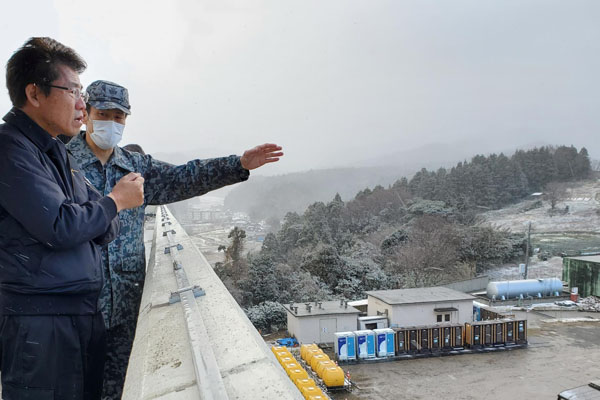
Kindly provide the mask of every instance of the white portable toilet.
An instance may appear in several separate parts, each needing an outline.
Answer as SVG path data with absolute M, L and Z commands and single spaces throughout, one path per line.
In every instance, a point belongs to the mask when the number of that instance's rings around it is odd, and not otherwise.
M 375 335 L 372 330 L 362 330 L 360 331 L 355 331 L 356 336 L 357 348 L 357 352 L 358 358 L 364 359 L 367 358 L 372 358 L 376 357 L 376 350 Z
M 356 345 L 356 335 L 352 332 L 335 332 L 334 335 L 336 340 L 335 345 L 335 352 L 338 360 L 342 361 L 351 360 L 355 360 L 357 356 Z
M 395 333 L 392 329 L 388 328 L 384 328 L 382 329 L 374 329 L 373 331 L 376 337 L 376 348 L 378 357 L 391 357 L 395 355 Z

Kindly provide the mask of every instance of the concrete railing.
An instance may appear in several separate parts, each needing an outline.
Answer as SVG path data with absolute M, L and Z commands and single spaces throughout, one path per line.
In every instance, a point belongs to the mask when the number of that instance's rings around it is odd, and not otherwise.
M 127 374 L 123 399 L 261 399 L 265 398 L 288 399 L 302 399 L 301 394 L 289 379 L 259 334 L 217 276 L 210 265 L 165 206 L 156 209 L 153 240 L 146 245 L 151 246 L 146 278 L 133 349 Z
M 462 292 L 466 293 L 470 293 L 478 291 L 485 290 L 490 280 L 488 276 L 482 276 L 474 278 L 450 283 L 442 285 L 441 286 L 445 287 Z

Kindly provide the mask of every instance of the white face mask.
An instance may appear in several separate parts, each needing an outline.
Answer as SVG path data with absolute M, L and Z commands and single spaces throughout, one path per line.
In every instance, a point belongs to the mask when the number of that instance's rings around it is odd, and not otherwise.
M 106 150 L 113 148 L 120 142 L 125 125 L 112 121 L 90 120 L 90 123 L 92 123 L 93 131 L 91 134 L 92 141 L 101 149 Z

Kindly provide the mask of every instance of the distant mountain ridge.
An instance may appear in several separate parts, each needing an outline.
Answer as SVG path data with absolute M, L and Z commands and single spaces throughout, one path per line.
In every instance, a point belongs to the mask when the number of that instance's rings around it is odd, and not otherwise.
M 228 194 L 225 200 L 225 206 L 230 209 L 247 213 L 252 217 L 258 219 L 265 219 L 269 217 L 281 218 L 289 211 L 302 213 L 307 206 L 317 201 L 331 201 L 337 192 L 345 200 L 353 198 L 357 192 L 365 188 L 381 185 L 386 187 L 394 182 L 401 176 L 414 173 L 414 170 L 404 170 L 386 167 L 371 167 L 369 168 L 344 168 L 321 170 L 313 170 L 269 177 L 261 176 L 251 177 L 247 183 L 235 186 Z
M 338 192 L 344 201 L 351 199 L 360 191 L 380 185 L 387 187 L 403 177 L 410 179 L 415 173 L 423 168 L 434 171 L 441 167 L 448 168 L 461 161 L 470 160 L 477 154 L 503 153 L 509 156 L 518 148 L 525 150 L 546 145 L 545 143 L 533 143 L 523 146 L 508 147 L 500 151 L 495 151 L 488 145 L 474 141 L 464 141 L 451 143 L 432 143 L 413 149 L 390 152 L 385 156 L 354 162 L 354 168 L 344 167 L 325 169 L 318 169 L 271 176 L 252 174 L 249 181 L 241 185 L 231 186 L 212 194 L 225 197 L 225 206 L 233 210 L 245 212 L 258 219 L 273 217 L 280 219 L 289 211 L 301 213 L 311 204 L 317 201 L 329 202 Z M 195 158 L 212 157 L 220 151 L 213 149 L 206 149 L 202 151 L 188 151 L 177 153 L 157 153 L 153 155 L 158 159 L 177 164 L 183 163 Z
M 548 145 L 546 142 L 541 142 L 529 143 L 523 146 L 504 147 L 499 150 L 496 146 L 488 144 L 482 143 L 476 140 L 464 140 L 450 143 L 430 143 L 419 147 L 406 150 L 399 150 L 387 153 L 384 156 L 368 159 L 359 164 L 366 167 L 370 167 L 391 165 L 404 167 L 416 171 L 422 168 L 433 169 L 452 166 L 461 161 L 469 160 L 476 155 L 487 155 L 492 153 L 499 154 L 512 155 L 517 149 L 525 150 Z
M 469 160 L 476 155 L 485 152 L 472 152 L 474 148 L 486 148 L 480 144 L 458 142 L 455 146 L 437 143 L 423 146 L 417 149 L 397 151 L 380 158 L 365 161 L 363 166 L 357 161 L 357 167 L 314 170 L 267 177 L 260 176 L 252 177 L 248 183 L 232 187 L 225 200 L 225 206 L 233 210 L 246 212 L 254 218 L 263 219 L 270 217 L 282 218 L 289 211 L 301 213 L 311 204 L 317 201 L 330 202 L 337 192 L 344 201 L 352 199 L 359 191 L 379 185 L 387 187 L 403 177 L 410 179 L 415 173 L 423 168 L 434 171 L 442 167 L 450 167 L 461 161 Z M 504 153 L 508 155 L 514 153 L 515 149 L 507 149 Z M 542 143 L 536 143 L 527 148 L 542 147 Z

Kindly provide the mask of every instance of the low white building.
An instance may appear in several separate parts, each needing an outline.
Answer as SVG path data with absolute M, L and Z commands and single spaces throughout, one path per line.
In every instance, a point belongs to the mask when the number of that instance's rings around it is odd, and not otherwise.
M 301 344 L 316 343 L 333 343 L 335 339 L 334 332 L 353 331 L 357 330 L 357 319 L 360 311 L 353 307 L 349 306 L 347 302 L 339 301 L 325 301 L 323 302 L 300 303 L 284 304 L 287 314 L 287 326 L 288 332 L 296 338 Z
M 379 316 L 384 315 L 388 317 L 389 327 L 403 327 L 429 325 L 444 323 L 463 324 L 467 322 L 472 322 L 473 314 L 473 301 L 475 297 L 465 293 L 443 287 L 429 287 L 425 288 L 418 288 L 374 291 L 366 292 L 368 296 L 368 316 Z

